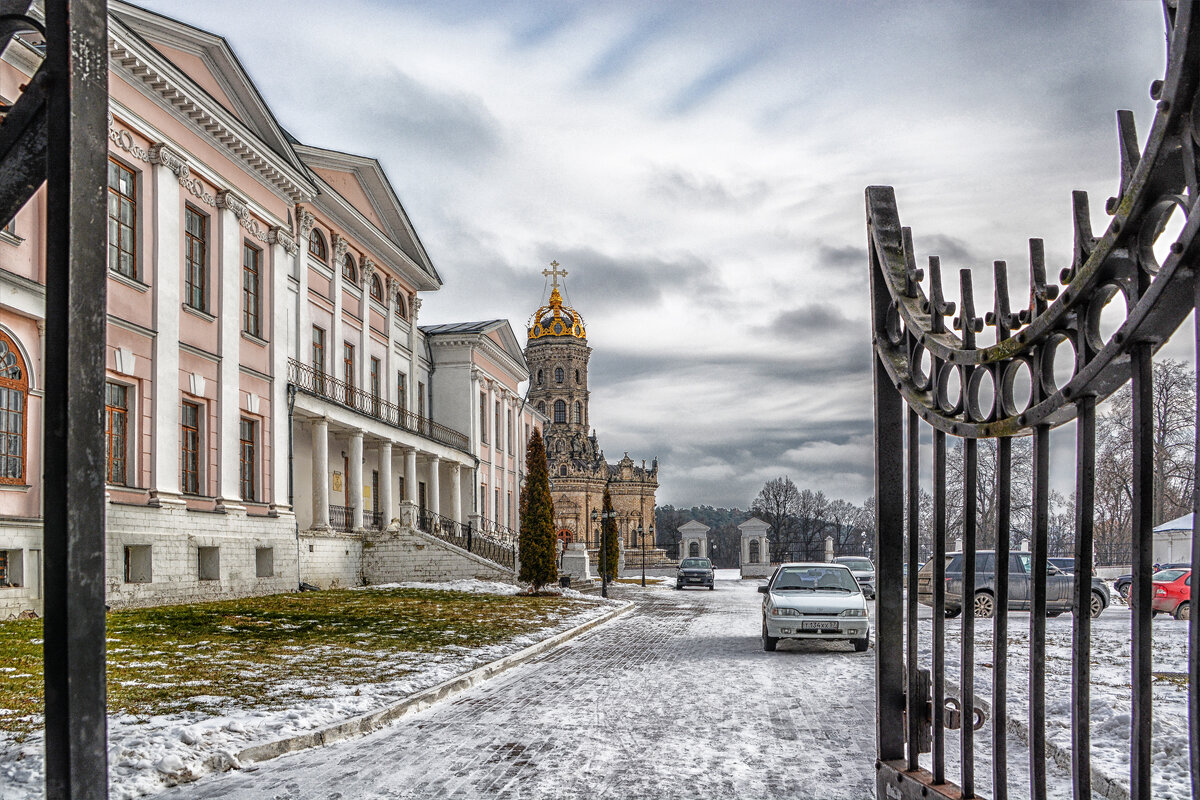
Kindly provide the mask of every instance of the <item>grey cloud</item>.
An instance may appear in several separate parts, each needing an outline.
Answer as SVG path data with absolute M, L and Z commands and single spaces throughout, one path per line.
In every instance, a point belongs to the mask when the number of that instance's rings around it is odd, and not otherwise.
M 684 293 L 696 300 L 712 300 L 722 291 L 717 274 L 712 265 L 696 256 L 685 254 L 671 258 L 656 256 L 617 256 L 589 248 L 564 248 L 545 244 L 538 247 L 542 262 L 556 260 L 568 269 L 567 288 L 581 298 L 587 298 L 586 306 L 594 313 L 639 306 L 655 306 L 669 293 Z
M 655 172 L 648 178 L 648 191 L 651 195 L 675 202 L 704 207 L 745 210 L 759 206 L 770 193 L 770 186 L 766 181 L 756 180 L 735 186 L 711 176 L 703 176 L 680 169 L 663 169 Z
M 835 306 L 828 303 L 814 302 L 779 313 L 762 332 L 784 339 L 816 336 L 824 338 L 859 332 L 865 339 L 868 328 L 867 323 L 851 319 L 845 315 Z

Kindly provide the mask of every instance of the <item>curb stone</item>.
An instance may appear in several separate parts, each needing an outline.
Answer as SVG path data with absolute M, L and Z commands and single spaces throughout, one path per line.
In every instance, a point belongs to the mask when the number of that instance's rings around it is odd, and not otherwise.
M 236 754 L 237 763 L 245 767 L 286 754 L 365 735 L 411 713 L 424 710 L 439 702 L 480 684 L 539 655 L 555 648 L 631 610 L 634 604 L 628 601 L 595 618 L 514 653 L 411 695 L 387 707 L 336 723 L 319 730 L 247 747 Z

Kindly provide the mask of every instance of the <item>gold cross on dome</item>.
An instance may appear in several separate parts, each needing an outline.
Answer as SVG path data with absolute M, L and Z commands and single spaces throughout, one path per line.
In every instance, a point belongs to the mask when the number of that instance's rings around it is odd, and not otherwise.
M 542 275 L 553 278 L 553 288 L 558 289 L 558 276 L 566 277 L 568 274 L 567 270 L 563 269 L 559 269 L 559 265 L 556 260 L 551 262 L 550 266 L 552 269 L 543 270 Z

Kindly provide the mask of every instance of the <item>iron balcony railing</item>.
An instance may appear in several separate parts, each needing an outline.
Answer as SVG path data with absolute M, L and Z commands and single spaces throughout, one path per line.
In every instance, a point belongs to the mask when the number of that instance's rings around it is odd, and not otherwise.
M 517 540 L 514 532 L 504 527 L 502 531 L 479 531 L 470 524 L 464 524 L 423 509 L 418 515 L 418 529 L 508 569 L 515 569 L 517 553 Z
M 355 387 L 293 359 L 288 360 L 288 381 L 296 388 L 308 394 L 328 400 L 403 430 L 411 432 L 465 452 L 469 452 L 469 439 L 465 434 L 409 411 L 359 388 Z
M 338 531 L 347 532 L 352 532 L 353 507 L 329 505 L 329 519 L 331 528 Z
M 385 521 L 383 511 L 364 511 L 364 527 L 369 529 L 378 530 L 383 530 Z

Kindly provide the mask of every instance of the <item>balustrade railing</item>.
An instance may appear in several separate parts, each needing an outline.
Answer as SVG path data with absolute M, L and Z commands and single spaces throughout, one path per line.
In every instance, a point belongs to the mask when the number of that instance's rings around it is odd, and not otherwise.
M 382 530 L 385 524 L 384 512 L 380 511 L 364 511 L 364 527 L 369 529 L 378 530 Z
M 348 532 L 352 531 L 353 512 L 353 507 L 329 505 L 329 514 L 330 526 L 335 530 L 344 532 Z
M 502 531 L 482 531 L 469 524 L 461 523 L 426 510 L 418 513 L 418 529 L 465 550 L 509 569 L 515 569 L 517 549 L 517 539 L 515 533 L 505 527 Z
M 469 439 L 465 434 L 409 411 L 368 392 L 317 370 L 313 367 L 294 360 L 288 360 L 288 381 L 301 391 L 336 403 L 391 425 L 469 453 Z

